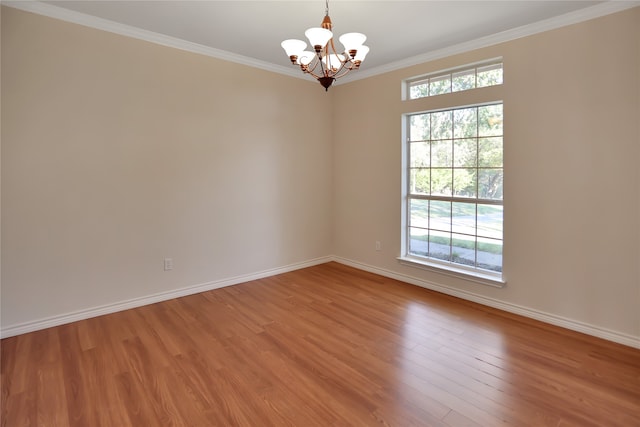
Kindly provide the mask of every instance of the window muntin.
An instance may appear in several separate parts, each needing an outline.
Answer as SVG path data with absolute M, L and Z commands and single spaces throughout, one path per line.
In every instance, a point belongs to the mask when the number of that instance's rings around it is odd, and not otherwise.
M 498 274 L 502 272 L 503 222 L 503 109 L 502 102 L 454 109 L 412 114 L 406 117 L 408 153 L 406 255 L 434 263 L 441 263 L 480 272 Z
M 499 61 L 491 61 L 471 66 L 463 67 L 450 71 L 444 72 L 440 72 L 407 81 L 407 93 L 408 99 L 415 99 L 449 93 L 502 84 L 503 82 L 503 64 Z

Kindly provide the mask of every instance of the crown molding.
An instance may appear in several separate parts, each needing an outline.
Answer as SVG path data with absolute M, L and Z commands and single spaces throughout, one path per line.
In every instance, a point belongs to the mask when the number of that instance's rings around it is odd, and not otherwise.
M 355 81 L 439 59 L 506 42 L 590 20 L 640 6 L 640 1 L 633 1 L 611 0 L 590 7 L 519 27 L 444 48 L 428 52 L 367 70 L 360 70 L 345 77 L 344 81 Z
M 222 50 L 104 19 L 38 1 L 8 1 L 0 0 L 3 5 L 29 12 L 117 34 L 142 40 L 157 44 L 232 62 L 293 77 L 307 80 L 306 75 L 293 68 L 278 65 Z M 356 73 L 351 73 L 342 79 L 343 83 L 359 80 L 458 54 L 486 47 L 593 19 L 640 6 L 640 0 L 627 1 L 621 0 L 610 0 L 587 8 L 470 41 L 428 52 L 367 70 L 360 70 Z
M 303 78 L 297 70 L 248 57 L 223 50 L 214 48 L 147 30 L 142 29 L 113 21 L 78 12 L 38 1 L 2 1 L 2 5 L 64 21 L 129 37 L 161 45 L 228 61 L 294 77 Z

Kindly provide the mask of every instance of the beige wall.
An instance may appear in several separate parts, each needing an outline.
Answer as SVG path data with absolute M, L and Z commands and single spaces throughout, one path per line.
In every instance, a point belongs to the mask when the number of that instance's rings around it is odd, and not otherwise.
M 336 90 L 334 102 L 334 254 L 348 260 L 494 300 L 602 329 L 640 340 L 640 180 L 638 162 L 640 158 L 640 7 L 628 11 L 355 82 Z M 505 240 L 504 271 L 507 287 L 499 289 L 442 276 L 399 264 L 395 257 L 400 256 L 401 154 L 401 115 L 407 112 L 470 104 L 489 98 L 504 101 L 505 133 Z M 454 94 L 445 106 L 438 98 L 400 102 L 400 81 L 409 77 L 500 56 L 504 57 L 504 86 Z M 383 251 L 375 252 L 375 240 L 383 241 Z M 367 100 L 354 109 L 352 99 Z M 363 130 L 354 134 L 350 129 Z
M 286 266 L 326 256 L 331 253 L 331 161 L 330 127 L 316 126 L 317 120 L 327 123 L 331 96 L 309 82 L 104 32 L 3 7 L 2 22 L 2 328 L 182 288 Z M 163 272 L 163 258 L 172 257 L 175 270 Z M 315 107 L 312 115 L 307 109 L 311 102 Z
M 640 8 L 464 54 L 333 87 L 328 94 L 312 83 L 5 8 L 2 10 L 2 328 L 131 299 L 304 262 L 333 254 L 339 259 L 460 292 L 625 336 L 640 343 L 640 179 L 637 162 L 640 157 Z M 400 265 L 401 114 L 442 107 L 436 99 L 400 102 L 400 82 L 404 78 L 498 56 L 504 57 L 505 85 L 456 95 L 451 105 L 475 103 L 484 95 L 505 101 L 505 288 L 497 289 Z M 173 257 L 174 271 L 162 272 L 162 259 Z M 383 251 L 375 251 L 374 241 L 383 241 Z M 334 126 L 315 125 L 318 120 Z

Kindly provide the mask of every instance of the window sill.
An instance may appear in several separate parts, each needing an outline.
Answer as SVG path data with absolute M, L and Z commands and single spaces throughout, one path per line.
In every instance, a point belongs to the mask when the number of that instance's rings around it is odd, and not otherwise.
M 397 258 L 400 264 L 434 272 L 452 277 L 470 281 L 481 284 L 499 288 L 502 288 L 507 284 L 500 274 L 483 273 L 481 272 L 468 270 L 463 268 L 457 268 L 454 266 L 439 264 L 408 256 L 402 256 Z

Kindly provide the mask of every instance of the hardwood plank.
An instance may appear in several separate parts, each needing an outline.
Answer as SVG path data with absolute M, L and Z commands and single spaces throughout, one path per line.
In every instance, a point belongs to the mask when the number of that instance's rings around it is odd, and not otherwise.
M 640 425 L 640 351 L 441 294 L 332 262 L 322 265 L 6 339 L 1 341 L 1 425 L 6 427 L 51 425 L 68 426 L 314 426 L 633 426 Z
M 129 419 L 130 423 L 124 425 L 138 426 L 145 425 L 161 425 L 160 421 L 156 414 L 150 406 L 147 391 L 137 382 L 132 374 L 128 372 L 115 375 L 114 380 L 117 393 L 121 398 L 121 403 L 119 410 L 122 414 L 122 419 Z
M 60 426 L 67 426 L 69 423 L 66 401 L 66 392 L 64 382 L 64 375 L 60 357 L 61 349 L 58 335 L 54 329 L 49 329 L 41 332 L 46 333 L 47 340 L 43 343 L 42 350 L 43 354 L 41 359 L 32 361 L 37 369 L 37 396 L 36 400 L 37 406 L 37 425 Z
M 482 425 L 473 420 L 466 417 L 452 410 L 451 412 L 447 414 L 444 418 L 444 422 L 445 422 L 447 426 L 456 427 L 482 427 Z

